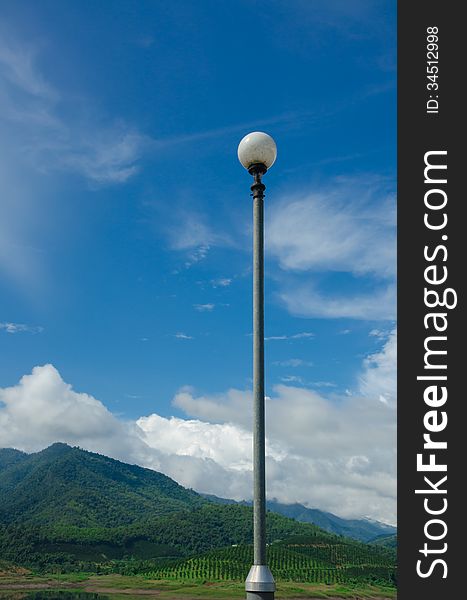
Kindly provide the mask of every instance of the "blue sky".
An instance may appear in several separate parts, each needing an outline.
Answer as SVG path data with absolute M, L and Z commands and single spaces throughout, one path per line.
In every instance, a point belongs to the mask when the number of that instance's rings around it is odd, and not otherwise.
M 230 405 L 229 389 L 246 394 L 251 386 L 251 219 L 250 178 L 235 156 L 239 140 L 251 130 L 264 130 L 276 138 L 278 161 L 266 176 L 266 390 L 270 398 L 318 398 L 334 411 L 350 397 L 371 396 L 384 407 L 393 400 L 395 365 L 386 363 L 395 325 L 396 3 L 392 1 L 195 1 L 159 2 L 26 1 L 2 2 L 0 32 L 0 389 L 12 391 L 36 367 L 52 364 L 58 379 L 105 406 L 109 413 L 126 425 L 154 413 L 169 423 L 235 424 L 236 418 L 218 411 L 213 404 Z M 379 506 L 368 514 L 394 521 L 387 489 Z M 17 442 L 16 446 L 36 450 L 53 435 Z M 319 499 L 297 491 L 296 500 L 325 505 L 330 491 Z M 367 514 L 356 501 L 340 514 Z M 56 423 L 55 434 L 75 443 L 80 438 L 65 434 Z M 159 466 L 175 477 L 179 472 L 159 460 Z M 238 430 L 249 430 L 238 417 Z

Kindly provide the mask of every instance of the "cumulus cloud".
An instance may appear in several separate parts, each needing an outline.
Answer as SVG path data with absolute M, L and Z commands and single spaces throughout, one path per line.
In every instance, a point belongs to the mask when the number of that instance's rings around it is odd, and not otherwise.
M 249 391 L 232 389 L 218 395 L 199 395 L 190 387 L 183 388 L 174 397 L 173 404 L 188 416 L 166 418 L 155 413 L 127 422 L 116 417 L 100 402 L 88 394 L 74 391 L 52 365 L 36 367 L 15 386 L 0 389 L 0 446 L 11 446 L 28 451 L 36 451 L 56 441 L 62 441 L 163 472 L 186 486 L 200 491 L 238 499 L 251 499 L 252 481 L 252 397 Z M 327 397 L 310 389 L 279 384 L 266 399 L 267 442 L 266 446 L 268 494 L 282 502 L 299 502 L 333 512 L 344 517 L 370 516 L 394 524 L 396 487 L 395 352 L 396 337 L 394 331 L 381 349 L 363 361 L 358 390 L 346 397 Z
M 378 398 L 383 402 L 394 405 L 396 400 L 397 384 L 397 373 L 396 369 L 397 361 L 397 333 L 394 329 L 388 336 L 386 343 L 381 351 L 370 355 L 364 361 L 364 368 L 360 378 L 360 391 L 369 397 Z
M 37 451 L 56 441 L 63 441 L 124 458 L 133 452 L 133 446 L 129 439 L 131 426 L 120 421 L 99 401 L 87 394 L 75 392 L 69 384 L 65 383 L 56 369 L 51 364 L 33 368 L 31 375 L 24 375 L 16 386 L 0 389 L 0 447 L 15 447 L 27 451 Z
M 396 466 L 396 426 L 394 405 L 389 402 L 391 385 L 395 386 L 394 342 L 392 338 L 379 353 L 366 359 L 362 369 L 361 390 L 347 397 L 329 399 L 311 390 L 284 385 L 275 386 L 273 395 L 266 400 L 267 429 L 269 443 L 281 449 L 282 458 L 269 455 L 267 465 L 268 493 L 283 502 L 299 502 L 350 517 L 366 515 L 390 522 L 395 522 Z M 251 427 L 251 397 L 249 393 L 232 390 L 217 396 L 197 396 L 189 389 L 178 393 L 173 402 L 189 415 L 207 421 L 233 424 L 244 429 Z M 381 397 L 388 398 L 388 402 L 380 402 Z
M 252 458 L 251 454 L 252 438 L 251 432 L 231 423 L 214 424 L 196 420 L 189 420 L 172 417 L 168 419 L 152 413 L 152 415 L 138 419 L 137 424 L 145 434 L 144 440 L 151 446 L 167 454 L 175 454 L 179 456 L 189 456 L 213 460 L 219 465 L 228 470 L 237 471 L 252 470 Z M 268 446 L 268 454 L 277 459 L 283 458 L 284 454 L 279 447 Z

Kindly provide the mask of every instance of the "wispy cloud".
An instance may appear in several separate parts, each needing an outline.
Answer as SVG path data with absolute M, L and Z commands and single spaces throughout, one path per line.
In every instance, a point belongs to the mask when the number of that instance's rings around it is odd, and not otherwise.
M 297 383 L 302 384 L 303 382 L 303 378 L 299 376 L 295 375 L 288 375 L 281 377 L 281 381 L 285 383 Z
M 71 99 L 44 78 L 37 64 L 38 50 L 32 44 L 19 41 L 3 35 L 0 40 L 0 119 L 7 125 L 10 142 L 14 140 L 23 157 L 27 157 L 33 167 L 41 171 L 66 170 L 78 173 L 94 185 L 122 184 L 138 172 L 138 161 L 149 142 L 148 138 L 121 120 L 117 122 L 108 123 L 102 115 L 90 119 L 88 109 L 89 99 L 79 101 L 75 98 Z
M 166 208 L 154 203 L 151 208 L 164 216 L 162 232 L 168 241 L 170 249 L 180 252 L 185 259 L 184 268 L 188 269 L 206 258 L 212 247 L 223 247 L 232 245 L 232 240 L 229 235 L 214 227 L 209 223 L 207 215 L 191 209 L 183 208 L 167 213 Z M 158 228 L 161 219 L 157 218 Z M 225 280 L 224 286 L 228 285 Z
M 6 37 L 2 36 L 3 40 L 0 44 L 0 73 L 3 79 L 2 90 L 3 91 L 10 86 L 16 88 L 18 92 L 44 99 L 57 100 L 57 93 L 45 80 L 37 70 L 35 65 L 36 53 L 33 48 L 24 44 L 20 46 L 16 44 L 7 43 Z
M 381 339 L 386 339 L 391 334 L 391 330 L 383 330 L 375 328 L 368 333 L 369 336 Z
M 48 275 L 45 265 L 46 258 L 40 245 L 41 232 L 57 220 L 47 213 L 53 202 L 53 176 L 59 172 L 79 174 L 90 188 L 123 183 L 135 175 L 139 168 L 139 160 L 150 144 L 150 140 L 133 126 L 121 120 L 111 121 L 94 107 L 92 98 L 80 98 L 75 94 L 71 97 L 46 78 L 39 66 L 48 48 L 43 44 L 39 45 L 30 40 L 21 40 L 0 22 L 0 268 L 2 277 L 13 282 L 16 288 L 35 303 L 42 302 L 48 288 Z
M 8 333 L 13 334 L 22 332 L 33 333 L 33 334 L 40 333 L 45 329 L 41 326 L 33 326 L 25 324 L 16 323 L 8 322 L 0 322 L 0 330 L 3 330 Z
M 173 336 L 177 339 L 189 340 L 194 339 L 193 336 L 188 335 L 182 332 L 178 332 Z
M 291 291 L 287 290 L 280 292 L 279 296 L 291 313 L 297 316 L 332 319 L 337 318 L 349 318 L 363 320 L 394 320 L 396 313 L 396 287 L 392 284 L 380 288 L 372 292 L 343 295 L 320 294 L 312 285 L 303 285 Z
M 226 287 L 230 286 L 232 282 L 232 278 L 217 278 L 219 279 L 214 279 L 210 281 L 211 285 L 215 288 L 220 287 Z
M 215 309 L 215 304 L 209 303 L 205 304 L 194 304 L 193 306 L 196 311 L 201 312 L 211 312 Z
M 65 168 L 81 173 L 89 180 L 98 184 L 117 184 L 125 182 L 136 174 L 140 169 L 138 162 L 142 155 L 146 145 L 149 143 L 147 138 L 136 131 L 132 131 L 127 125 L 117 124 L 100 133 L 96 138 L 84 137 L 76 147 L 69 146 L 59 163 Z M 52 153 L 56 152 L 57 148 L 52 148 Z
M 337 387 L 337 384 L 332 382 L 326 381 L 314 381 L 316 382 L 312 382 L 311 385 L 320 388 L 333 388 Z
M 269 252 L 277 258 L 282 269 L 295 272 L 314 271 L 328 271 L 345 272 L 357 275 L 374 275 L 385 278 L 393 278 L 396 269 L 395 250 L 395 199 L 384 188 L 383 182 L 375 178 L 368 178 L 368 185 L 364 186 L 356 179 L 337 180 L 334 185 L 312 193 L 297 193 L 291 201 L 289 197 L 270 208 L 267 228 L 267 247 Z
M 395 228 L 395 199 L 389 183 L 383 178 L 367 175 L 363 182 L 354 178 L 338 178 L 331 184 L 312 192 L 294 193 L 270 208 L 267 229 L 267 249 L 277 260 L 281 270 L 277 278 L 279 289 L 277 295 L 292 314 L 297 316 L 323 318 L 350 318 L 366 320 L 391 320 L 395 318 L 396 295 L 395 290 L 396 259 Z M 316 273 L 326 276 L 326 290 L 319 278 Z
M 273 362 L 274 365 L 284 367 L 292 367 L 294 368 L 304 366 L 313 366 L 313 363 L 302 359 L 296 358 L 292 358 L 286 360 Z
M 315 334 L 310 332 L 299 332 L 301 333 L 291 334 L 292 335 L 285 334 L 265 337 L 265 341 L 276 341 L 287 340 L 304 339 L 313 338 Z

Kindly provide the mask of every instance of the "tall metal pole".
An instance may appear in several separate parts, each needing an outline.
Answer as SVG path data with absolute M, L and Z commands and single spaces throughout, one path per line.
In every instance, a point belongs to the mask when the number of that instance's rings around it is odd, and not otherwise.
M 247 600 L 270 600 L 274 599 L 275 583 L 266 561 L 266 505 L 265 482 L 265 426 L 264 373 L 264 194 L 265 186 L 260 179 L 267 169 L 262 165 L 254 165 L 248 170 L 254 177 L 254 182 L 251 187 L 253 199 L 253 399 L 254 413 L 253 446 L 254 494 L 254 563 L 247 578 L 245 586 Z

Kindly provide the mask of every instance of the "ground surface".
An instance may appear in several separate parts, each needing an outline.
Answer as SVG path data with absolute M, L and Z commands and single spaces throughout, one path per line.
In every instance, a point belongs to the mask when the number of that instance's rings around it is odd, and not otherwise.
M 70 598 L 73 592 L 82 592 L 97 593 L 110 600 L 152 599 L 165 600 L 186 600 L 202 598 L 213 600 L 239 599 L 245 597 L 243 582 L 192 582 L 151 580 L 138 576 L 127 577 L 118 575 L 88 576 L 84 574 L 73 574 L 50 576 L 37 576 L 30 574 L 13 574 L 0 574 L 0 599 L 20 600 L 34 597 L 33 592 L 49 590 L 62 590 L 71 593 L 65 597 Z M 339 598 L 377 600 L 396 598 L 396 589 L 359 585 L 354 587 L 349 585 L 297 584 L 290 582 L 282 582 L 277 585 L 277 597 L 289 600 L 309 600 L 321 598 L 332 600 Z

